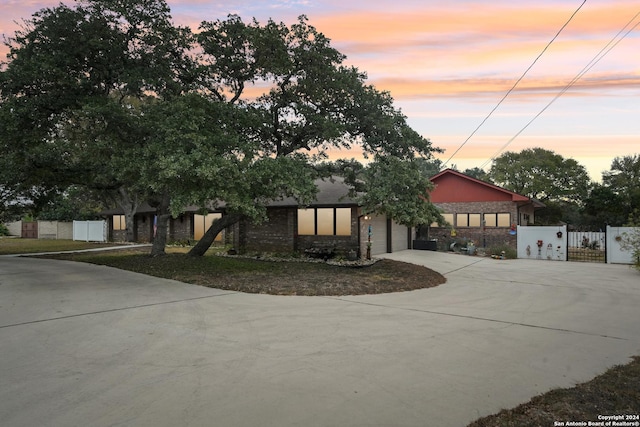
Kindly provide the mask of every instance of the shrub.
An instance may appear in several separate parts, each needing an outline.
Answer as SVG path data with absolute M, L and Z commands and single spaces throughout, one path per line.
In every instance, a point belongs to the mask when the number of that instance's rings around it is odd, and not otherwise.
M 622 249 L 632 252 L 634 260 L 633 267 L 640 271 L 640 228 L 634 228 L 632 231 L 623 233 L 622 235 L 621 246 Z
M 621 248 L 632 252 L 634 260 L 633 267 L 640 271 L 640 209 L 636 209 L 629 215 L 629 219 L 626 226 L 635 227 L 629 232 L 622 233 Z
M 9 231 L 5 224 L 0 223 L 0 236 L 7 236 L 9 235 Z
M 501 256 L 504 251 L 505 258 L 510 259 L 517 259 L 517 250 L 507 245 L 499 245 L 497 246 L 493 246 L 488 249 L 488 255 L 493 256 Z

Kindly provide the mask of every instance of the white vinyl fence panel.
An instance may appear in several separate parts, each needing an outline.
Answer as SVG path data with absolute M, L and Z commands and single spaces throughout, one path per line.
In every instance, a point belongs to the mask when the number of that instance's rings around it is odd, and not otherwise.
M 518 258 L 562 261 L 566 261 L 567 246 L 566 226 L 517 226 L 517 248 Z
M 634 264 L 633 254 L 631 251 L 622 249 L 621 245 L 623 236 L 630 233 L 640 233 L 640 228 L 626 227 L 615 227 L 607 226 L 607 240 L 606 244 L 607 248 L 607 263 L 622 264 Z
M 73 221 L 73 240 L 86 241 L 105 242 L 107 239 L 107 228 L 106 221 Z

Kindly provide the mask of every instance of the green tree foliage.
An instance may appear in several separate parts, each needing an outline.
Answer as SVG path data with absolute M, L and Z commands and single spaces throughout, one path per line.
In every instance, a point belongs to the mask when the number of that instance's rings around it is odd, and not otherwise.
M 98 213 L 104 208 L 100 203 L 95 201 L 97 198 L 87 193 L 86 189 L 82 187 L 72 186 L 65 191 L 57 195 L 51 200 L 49 204 L 41 209 L 37 217 L 40 220 L 62 221 L 85 220 L 99 219 Z
M 1 166 L 10 171 L 2 177 L 4 185 L 33 199 L 33 192 L 58 192 L 70 185 L 82 185 L 91 189 L 110 190 L 119 195 L 136 176 L 131 167 L 122 167 L 134 164 L 140 134 L 137 104 L 153 99 L 166 100 L 181 95 L 188 85 L 192 67 L 187 53 L 191 46 L 190 31 L 176 27 L 171 23 L 168 6 L 161 0 L 90 0 L 77 2 L 73 8 L 64 4 L 36 12 L 6 43 L 10 50 L 0 78 L 0 113 L 1 117 L 0 142 L 4 154 Z
M 590 184 L 590 180 L 586 169 L 573 159 L 566 159 L 551 151 L 540 148 L 524 149 L 521 153 L 507 152 L 495 159 L 489 172 L 489 177 L 494 183 L 510 190 L 539 200 L 543 202 L 568 202 L 579 204 L 587 197 Z
M 471 168 L 465 169 L 462 173 L 469 176 L 482 181 L 489 182 L 491 181 L 489 174 L 482 169 L 478 167 L 473 167 L 475 168 Z
M 0 79 L 0 148 L 8 152 L 1 165 L 10 169 L 0 184 L 12 189 L 19 183 L 23 187 L 59 190 L 73 184 L 111 192 L 130 205 L 129 218 L 142 198 L 157 208 L 159 223 L 152 254 L 163 254 L 168 216 L 180 213 L 187 204 L 224 207 L 227 214 L 210 228 L 192 254 L 202 254 L 220 230 L 242 218 L 260 221 L 270 200 L 293 196 L 303 205 L 311 201 L 316 190 L 313 184 L 329 151 L 360 147 L 370 161 L 367 183 L 379 187 L 365 202 L 371 209 L 393 215 L 404 224 L 423 220 L 430 209 L 425 181 L 420 181 L 413 159 L 432 155 L 431 143 L 411 129 L 389 95 L 366 84 L 366 76 L 355 68 L 342 65 L 345 57 L 303 17 L 290 27 L 276 22 L 246 24 L 237 17 L 202 24 L 197 34 L 173 25 L 165 0 L 85 0 L 72 7 L 62 5 L 37 12 L 9 42 L 10 52 Z M 397 185 L 380 187 L 380 173 L 392 173 Z M 403 214 L 387 205 L 405 203 L 414 208 Z M 410 192 L 395 193 L 400 188 Z
M 640 205 L 640 155 L 628 155 L 630 156 L 617 157 L 613 160 L 609 171 L 602 173 L 602 183 L 597 183 L 593 185 L 583 205 L 582 216 L 582 224 L 595 229 L 604 229 L 607 225 L 616 226 L 621 226 L 625 224 L 633 213 L 635 208 Z
M 640 271 L 640 209 L 636 208 L 629 216 L 628 221 L 625 225 L 628 227 L 633 227 L 631 230 L 622 234 L 621 249 L 632 252 L 635 268 Z
M 428 178 L 430 178 L 438 174 L 443 168 L 443 163 L 441 160 L 433 158 L 429 159 L 421 158 L 417 158 L 416 163 L 419 168 L 422 175 Z
M 365 212 L 374 212 L 392 218 L 397 222 L 409 226 L 413 226 L 437 222 L 444 223 L 444 219 L 436 206 L 430 203 L 425 203 L 429 200 L 427 191 L 432 189 L 433 185 L 429 178 L 420 173 L 420 164 L 415 161 L 404 161 L 392 156 L 381 158 L 364 169 L 362 178 L 366 185 L 366 191 L 362 192 L 359 200 Z
M 614 158 L 611 165 L 610 171 L 603 173 L 602 180 L 603 186 L 609 189 L 616 197 L 616 201 L 621 209 L 625 219 L 634 213 L 634 209 L 640 206 L 640 154 L 632 155 Z
M 321 165 L 329 150 L 341 150 L 359 146 L 371 162 L 362 174 L 368 199 L 362 201 L 373 212 L 388 213 L 402 222 L 415 224 L 424 219 L 431 207 L 428 201 L 428 180 L 420 180 L 419 171 L 413 162 L 416 157 L 430 158 L 433 149 L 430 143 L 410 128 L 401 112 L 393 107 L 393 101 L 388 93 L 378 91 L 366 83 L 366 76 L 355 68 L 343 65 L 345 56 L 332 47 L 329 40 L 308 23 L 304 15 L 291 27 L 270 20 L 263 26 L 255 20 L 246 25 L 238 16 L 229 16 L 227 20 L 203 23 L 197 36 L 202 49 L 200 82 L 204 91 L 218 101 L 236 105 L 250 117 L 243 131 L 258 147 L 259 154 L 248 176 L 255 176 L 253 181 L 264 185 L 244 187 L 240 181 L 228 190 L 222 199 L 226 202 L 240 200 L 240 204 L 228 203 L 227 212 L 233 214 L 214 223 L 190 254 L 202 255 L 220 231 L 246 214 L 250 206 L 263 212 L 267 201 L 292 193 L 304 204 L 312 199 L 313 180 L 327 167 Z M 403 179 L 408 192 L 394 194 L 391 185 L 379 186 L 378 174 L 392 170 L 396 179 Z M 403 202 L 416 208 L 401 217 L 389 205 L 401 206 Z M 344 162 L 345 174 L 356 174 L 349 162 Z
M 622 197 L 606 185 L 596 183 L 593 186 L 587 198 L 584 203 L 582 221 L 584 226 L 588 226 L 593 229 L 605 229 L 607 225 L 616 226 L 622 226 L 628 218 L 628 210 L 623 202 Z

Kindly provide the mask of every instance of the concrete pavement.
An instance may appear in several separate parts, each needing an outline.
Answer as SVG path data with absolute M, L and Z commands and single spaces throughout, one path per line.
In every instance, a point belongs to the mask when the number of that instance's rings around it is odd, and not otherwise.
M 448 281 L 439 287 L 397 294 L 338 297 L 290 297 L 243 294 L 183 284 L 103 267 L 62 261 L 22 258 L 0 258 L 0 418 L 5 426 L 214 426 L 464 426 L 476 418 L 516 405 L 554 387 L 568 387 L 587 380 L 640 352 L 640 274 L 627 266 L 526 260 L 503 261 L 423 251 L 403 251 L 387 257 L 425 265 L 446 275 Z

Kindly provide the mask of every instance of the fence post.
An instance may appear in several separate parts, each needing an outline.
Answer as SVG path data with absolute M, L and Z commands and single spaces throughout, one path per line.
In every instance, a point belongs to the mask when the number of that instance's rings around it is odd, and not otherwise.
M 569 225 L 567 222 L 565 230 L 566 245 L 565 256 L 565 261 L 569 262 L 569 250 L 570 248 L 569 243 L 570 245 L 569 236 Z
M 608 258 L 608 252 L 609 248 L 608 241 L 608 234 L 607 236 L 608 229 L 608 225 L 605 229 L 604 234 L 605 232 L 603 244 L 605 245 L 604 257 L 604 261 L 606 265 Z

